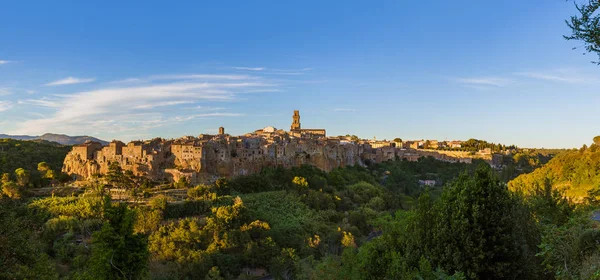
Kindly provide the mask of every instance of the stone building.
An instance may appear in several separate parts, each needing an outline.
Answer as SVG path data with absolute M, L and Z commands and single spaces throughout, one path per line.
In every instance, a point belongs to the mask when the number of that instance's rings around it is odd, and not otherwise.
M 299 110 L 294 110 L 294 113 L 292 117 L 292 122 L 290 132 L 290 134 L 296 137 L 309 138 L 319 138 L 326 137 L 326 130 L 324 129 L 302 129 L 301 127 Z

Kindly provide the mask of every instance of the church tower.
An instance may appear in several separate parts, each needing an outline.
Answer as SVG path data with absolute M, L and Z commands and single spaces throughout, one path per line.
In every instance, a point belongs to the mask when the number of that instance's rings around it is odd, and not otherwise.
M 300 119 L 299 110 L 294 110 L 293 120 L 291 126 L 291 131 L 293 131 L 300 130 L 301 128 Z

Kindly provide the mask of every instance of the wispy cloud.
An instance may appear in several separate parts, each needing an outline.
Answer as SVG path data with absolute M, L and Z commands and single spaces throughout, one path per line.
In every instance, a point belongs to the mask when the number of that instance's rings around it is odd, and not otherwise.
M 163 107 L 179 105 L 184 104 L 188 104 L 195 103 L 195 101 L 188 101 L 183 100 L 179 101 L 167 101 L 159 103 L 152 103 L 142 104 L 135 107 L 135 109 L 150 109 L 158 107 Z
M 147 80 L 151 81 L 168 80 L 246 80 L 257 79 L 257 77 L 246 75 L 239 75 L 231 74 L 233 75 L 225 74 L 171 74 L 167 75 L 158 75 L 150 76 Z
M 12 62 L 13 61 L 5 60 L 0 60 L 0 65 L 2 65 L 7 64 Z
M 69 85 L 74 84 L 87 83 L 92 82 L 96 80 L 95 78 L 81 78 L 71 77 L 67 77 L 67 78 L 55 81 L 45 84 L 46 86 L 50 86 Z
M 457 78 L 451 79 L 454 81 L 460 83 L 464 85 L 474 85 L 487 86 L 502 87 L 512 82 L 510 79 L 499 77 L 471 77 L 467 78 Z
M 266 69 L 263 67 L 233 67 L 233 69 L 239 70 L 256 71 L 261 71 Z
M 227 108 L 219 107 L 211 107 L 201 106 L 197 106 L 196 108 L 203 111 L 217 111 L 224 110 Z
M 33 134 L 44 133 L 48 128 L 52 128 L 55 132 L 78 134 L 86 133 L 91 134 L 99 133 L 114 135 L 142 135 L 147 134 L 147 130 L 172 123 L 192 120 L 198 118 L 221 117 L 235 117 L 243 115 L 237 112 L 218 111 L 213 106 L 213 110 L 177 110 L 186 104 L 202 102 L 240 101 L 238 95 L 247 91 L 267 91 L 276 86 L 259 77 L 240 75 L 221 75 L 187 74 L 185 75 L 163 75 L 153 76 L 149 83 L 132 85 L 109 83 L 103 88 L 69 94 L 53 95 L 38 99 L 27 99 L 19 102 L 25 105 L 44 107 L 54 111 L 42 118 L 29 119 L 23 122 L 10 133 L 27 134 Z M 161 110 L 156 109 L 161 106 Z
M 281 75 L 304 75 L 308 72 L 314 70 L 311 68 L 304 68 L 300 69 L 269 69 L 267 70 L 269 71 L 264 74 Z
M 599 81 L 597 77 L 588 77 L 579 73 L 575 71 L 565 70 L 555 70 L 557 71 L 543 72 L 519 72 L 513 73 L 516 75 L 529 78 L 547 81 L 563 83 L 571 83 L 569 84 L 577 83 L 581 83 L 594 82 Z
M 126 78 L 121 80 L 110 82 L 113 83 L 126 83 L 124 84 L 131 83 L 140 83 L 147 82 L 147 80 L 138 78 Z
M 27 105 L 31 105 L 35 106 L 52 108 L 56 108 L 60 107 L 60 100 L 54 100 L 44 97 L 45 98 L 37 99 L 32 99 L 20 100 L 19 99 L 18 104 Z
M 348 108 L 337 108 L 333 109 L 333 111 L 338 112 L 353 112 L 357 111 L 356 109 Z
M 12 102 L 8 101 L 0 101 L 0 112 L 2 112 L 10 109 L 11 107 L 12 109 Z

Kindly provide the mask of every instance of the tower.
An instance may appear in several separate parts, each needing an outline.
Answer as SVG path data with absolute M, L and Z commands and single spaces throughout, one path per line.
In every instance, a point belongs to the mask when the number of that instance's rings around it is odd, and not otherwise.
M 300 130 L 301 128 L 300 119 L 299 110 L 294 110 L 293 120 L 291 126 L 291 131 Z
M 225 134 L 225 130 L 224 127 L 219 127 L 219 131 L 218 134 L 220 135 L 224 135 Z

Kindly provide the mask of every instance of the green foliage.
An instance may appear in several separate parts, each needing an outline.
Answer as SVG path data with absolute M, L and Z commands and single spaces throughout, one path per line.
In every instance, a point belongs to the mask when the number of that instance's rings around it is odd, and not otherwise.
M 186 178 L 186 177 L 181 176 L 178 181 L 174 183 L 176 189 L 177 188 L 184 188 L 188 187 L 189 184 Z
M 295 276 L 298 269 L 298 263 L 299 259 L 296 254 L 295 249 L 291 248 L 283 248 L 280 253 L 280 255 L 274 258 L 270 267 L 270 269 L 275 277 L 275 279 L 291 279 Z
M 354 271 L 353 275 L 363 275 L 372 279 L 411 279 L 418 276 L 428 279 L 436 279 L 436 273 L 448 272 L 461 279 L 460 272 L 472 279 L 533 279 L 536 275 L 536 230 L 534 222 L 521 200 L 510 193 L 504 184 L 496 179 L 489 167 L 482 166 L 473 177 L 464 174 L 447 186 L 440 199 L 434 202 L 428 195 L 421 196 L 416 212 L 411 215 L 398 217 L 398 221 L 385 227 L 383 237 L 371 241 L 361 247 L 351 268 L 345 268 Z
M 30 179 L 30 172 L 22 168 L 19 168 L 15 170 L 15 175 L 17 182 L 17 184 L 23 187 L 28 186 Z
M 160 195 L 156 196 L 150 200 L 149 204 L 152 209 L 158 210 L 162 210 L 162 211 L 166 210 L 168 203 L 168 197 L 164 195 Z
M 432 231 L 431 248 L 424 251 L 430 253 L 431 262 L 437 265 L 446 271 L 455 272 L 464 272 L 469 278 L 495 279 L 514 278 L 531 278 L 536 275 L 534 258 L 535 250 L 535 240 L 530 240 L 530 232 L 534 227 L 533 220 L 522 216 L 519 207 L 523 207 L 518 199 L 512 197 L 505 185 L 499 182 L 488 167 L 479 169 L 473 177 L 462 176 L 452 183 L 443 194 L 440 200 L 435 203 L 433 212 L 425 212 L 425 216 L 432 215 L 434 224 Z M 428 217 L 417 222 L 419 227 L 423 227 L 432 222 Z M 522 219 L 526 224 L 521 223 Z
M 23 194 L 23 192 L 22 187 L 13 182 L 9 181 L 7 182 L 6 182 L 1 185 L 2 193 L 9 198 L 14 199 L 18 199 L 22 198 Z
M 293 184 L 300 188 L 306 188 L 308 187 L 308 183 L 306 179 L 304 177 L 296 176 L 292 181 Z
M 567 26 L 572 30 L 572 34 L 568 36 L 564 36 L 565 39 L 582 41 L 587 52 L 598 54 L 600 58 L 600 16 L 597 12 L 600 8 L 600 1 L 596 0 L 588 0 L 587 3 L 579 5 L 575 3 L 576 7 L 580 14 L 579 15 L 571 16 L 570 20 L 566 20 Z M 600 61 L 597 61 L 596 64 L 600 64 Z
M 41 173 L 37 170 L 38 163 L 45 162 L 50 168 L 52 174 L 56 177 L 60 172 L 62 168 L 64 159 L 71 148 L 70 146 L 64 146 L 56 143 L 45 141 L 25 141 L 9 139 L 0 139 L 0 174 L 5 173 L 13 173 L 16 169 L 21 168 L 30 173 L 30 181 L 35 186 L 42 186 L 48 183 L 41 180 L 49 171 Z
M 209 273 L 215 277 L 216 273 L 210 271 L 212 267 L 217 266 L 222 276 L 229 278 L 239 275 L 242 265 L 250 265 L 254 267 L 266 266 L 278 250 L 270 235 L 270 225 L 264 221 L 256 220 L 251 221 L 246 213 L 244 203 L 239 197 L 233 199 L 231 204 L 214 207 L 207 218 L 186 218 L 161 227 L 150 235 L 150 250 L 153 262 L 169 267 L 178 267 L 180 277 L 200 278 Z
M 504 151 L 510 149 L 518 149 L 515 145 L 506 146 L 502 144 L 498 143 L 498 144 L 488 142 L 484 140 L 472 139 L 465 141 L 463 141 L 460 148 L 451 148 L 452 150 L 456 150 L 472 152 L 476 152 L 483 149 L 490 148 L 492 152 L 497 152 Z
M 308 237 L 318 232 L 320 225 L 325 223 L 318 214 L 303 204 L 298 196 L 292 193 L 287 193 L 280 190 L 275 192 L 267 192 L 245 195 L 243 197 L 249 216 L 269 223 L 271 227 L 271 234 L 276 243 L 283 247 L 296 248 L 301 248 Z
M 133 174 L 131 171 L 127 172 L 123 171 L 119 163 L 115 161 L 110 163 L 107 174 L 105 175 L 106 183 L 115 187 L 122 188 L 130 189 L 136 187 Z
M 58 276 L 51 261 L 46 253 L 38 235 L 36 228 L 40 227 L 36 220 L 28 215 L 26 207 L 18 202 L 0 198 L 0 268 L 0 279 L 58 279 Z
M 226 279 L 222 277 L 219 268 L 215 266 L 213 266 L 208 272 L 206 275 L 204 279 L 207 280 L 223 280 Z
M 104 205 L 105 202 L 102 197 L 47 197 L 49 198 L 36 199 L 29 204 L 29 208 L 40 213 L 48 213 L 51 215 L 56 217 L 61 216 L 69 216 L 83 219 L 92 218 L 101 218 Z
M 94 233 L 92 240 L 92 251 L 89 263 L 89 268 L 83 272 L 84 277 L 88 277 L 92 279 L 143 279 L 147 270 L 148 251 L 146 238 L 142 235 L 133 233 L 133 227 L 135 220 L 135 213 L 124 204 L 113 205 L 107 202 L 104 206 L 104 217 L 106 221 L 99 232 Z
M 548 274 L 554 276 L 558 279 L 600 279 L 600 250 L 600 230 L 593 226 L 586 211 L 581 211 L 572 216 L 568 222 L 560 226 L 550 224 L 543 227 L 543 237 L 540 246 L 541 251 L 537 254 L 542 260 L 543 269 Z

